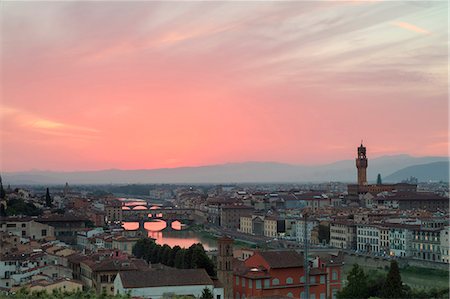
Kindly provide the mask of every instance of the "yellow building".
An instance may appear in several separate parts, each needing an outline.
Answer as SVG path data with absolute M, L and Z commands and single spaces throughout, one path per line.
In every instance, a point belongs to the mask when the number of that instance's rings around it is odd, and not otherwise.
M 252 222 L 252 216 L 242 216 L 244 217 L 240 217 L 240 232 L 248 234 L 252 234 L 253 233 Z
M 269 237 L 277 237 L 277 231 L 278 233 L 277 226 L 277 218 L 269 217 L 265 217 L 264 222 L 264 236 Z

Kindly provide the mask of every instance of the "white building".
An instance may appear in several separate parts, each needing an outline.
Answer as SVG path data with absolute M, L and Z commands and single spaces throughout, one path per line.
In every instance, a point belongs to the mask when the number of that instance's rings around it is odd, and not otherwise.
M 357 227 L 357 250 L 361 252 L 373 253 L 373 252 L 377 253 L 381 251 L 380 242 L 380 231 L 379 227 L 371 225 L 359 224 Z
M 141 271 L 133 271 L 119 272 L 114 281 L 114 294 L 130 294 L 131 297 L 139 297 L 156 299 L 161 298 L 165 298 L 176 295 L 190 295 L 197 298 L 201 296 L 204 289 L 208 288 L 213 295 L 214 299 L 224 299 L 224 294 L 223 287 L 216 287 L 213 281 L 204 269 L 154 269 L 143 272 Z
M 411 255 L 411 248 L 413 236 L 413 230 L 407 227 L 400 226 L 396 227 L 393 227 L 390 229 L 389 236 L 390 256 L 395 256 L 406 257 Z
M 442 262 L 449 263 L 449 240 L 450 226 L 446 226 L 440 233 L 440 240 L 441 258 Z
M 305 223 L 304 219 L 300 219 L 296 221 L 295 225 L 295 229 L 296 233 L 295 234 L 296 238 L 299 243 L 304 244 L 305 242 Z M 311 243 L 311 233 L 314 228 L 319 225 L 319 222 L 315 220 L 308 220 L 306 226 L 308 243 Z

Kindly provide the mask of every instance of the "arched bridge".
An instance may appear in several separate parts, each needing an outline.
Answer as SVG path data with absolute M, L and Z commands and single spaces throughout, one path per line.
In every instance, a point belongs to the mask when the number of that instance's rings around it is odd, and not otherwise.
M 136 209 L 138 210 L 130 209 L 131 210 L 125 209 L 122 212 L 122 217 L 123 221 L 133 221 L 137 219 L 153 219 L 176 220 L 195 220 L 195 210 L 193 209 L 160 207 L 162 208 L 156 208 Z M 149 218 L 149 213 L 151 215 Z

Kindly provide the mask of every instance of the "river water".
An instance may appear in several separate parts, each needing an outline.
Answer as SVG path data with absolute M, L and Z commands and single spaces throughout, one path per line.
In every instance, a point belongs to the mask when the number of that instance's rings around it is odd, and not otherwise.
M 183 248 L 187 248 L 196 243 L 202 243 L 206 251 L 217 249 L 217 244 L 215 240 L 203 237 L 198 233 L 184 228 L 182 224 L 178 221 L 173 221 L 171 229 L 167 229 L 167 223 L 162 219 L 153 219 L 152 221 L 150 216 L 149 221 L 145 222 L 144 227 L 148 232 L 148 236 L 155 239 L 157 244 L 163 245 L 166 244 L 172 247 L 177 245 Z M 128 205 L 137 205 L 142 204 L 142 207 L 139 206 L 134 208 L 135 210 L 140 209 L 146 209 L 145 204 L 147 203 L 143 200 L 129 199 L 125 199 L 121 198 L 120 200 L 124 203 L 123 209 L 129 209 Z M 122 226 L 127 230 L 135 230 L 139 228 L 139 222 L 123 222 Z M 151 209 L 157 209 L 159 205 L 152 205 Z

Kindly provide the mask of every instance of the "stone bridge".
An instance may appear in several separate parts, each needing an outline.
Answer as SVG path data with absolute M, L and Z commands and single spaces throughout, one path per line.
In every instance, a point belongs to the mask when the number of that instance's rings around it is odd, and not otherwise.
M 195 209 L 161 207 L 162 208 L 152 209 L 148 208 L 144 209 L 136 209 L 138 210 L 130 209 L 131 210 L 125 209 L 122 212 L 122 221 L 135 221 L 138 219 L 145 219 L 143 220 L 151 219 L 162 219 L 168 221 L 182 220 L 186 220 L 195 221 Z

